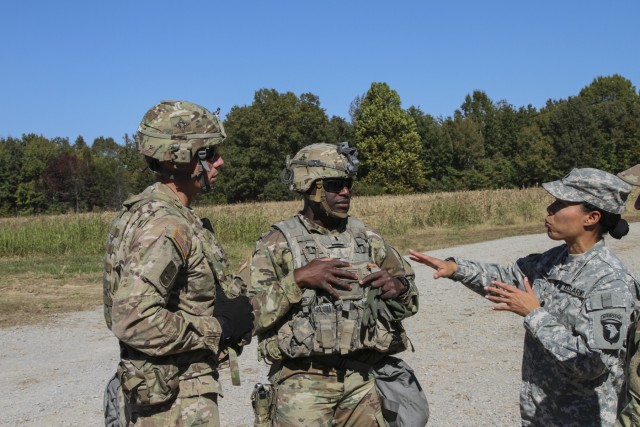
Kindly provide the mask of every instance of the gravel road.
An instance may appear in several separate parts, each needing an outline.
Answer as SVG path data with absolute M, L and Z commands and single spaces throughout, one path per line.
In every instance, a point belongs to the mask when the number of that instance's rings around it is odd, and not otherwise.
M 415 266 L 420 294 L 420 312 L 405 323 L 415 351 L 407 351 L 401 355 L 413 368 L 427 395 L 431 414 L 428 426 L 519 426 L 518 395 L 523 334 L 521 318 L 510 313 L 492 312 L 491 303 L 448 279 L 433 280 L 431 269 L 419 264 Z M 104 386 L 117 364 L 117 342 L 105 326 L 100 309 L 52 317 L 47 324 L 0 329 L 0 384 L 3 391 L 0 395 L 0 426 L 102 426 L 102 397 Z M 257 361 L 255 343 L 251 343 L 240 358 L 242 386 L 231 386 L 228 370 L 220 373 L 226 395 L 220 402 L 222 426 L 251 426 L 254 420 L 248 397 L 255 382 L 265 381 L 267 369 Z M 545 234 L 514 237 L 429 252 L 434 256 L 443 257 L 456 255 L 478 260 L 507 263 L 530 253 L 542 251 L 555 245 Z M 608 243 L 633 271 L 640 273 L 640 246 L 636 243 L 640 237 L 640 223 L 631 224 L 631 233 L 619 242 L 608 238 Z

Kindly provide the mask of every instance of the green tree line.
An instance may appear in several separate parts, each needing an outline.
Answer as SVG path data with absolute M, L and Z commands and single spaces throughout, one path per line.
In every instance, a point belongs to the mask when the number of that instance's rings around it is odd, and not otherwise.
M 563 176 L 574 167 L 594 167 L 615 173 L 640 162 L 640 94 L 629 80 L 619 75 L 596 78 L 576 95 L 566 99 L 550 100 L 539 110 L 530 105 L 516 108 L 505 100 L 493 101 L 485 92 L 478 90 L 468 95 L 450 117 L 434 117 L 413 106 L 403 109 L 399 94 L 385 83 L 374 82 L 365 94 L 355 97 L 349 108 L 349 119 L 327 115 L 316 95 L 306 92 L 299 96 L 270 89 L 257 90 L 251 105 L 232 107 L 223 122 L 228 135 L 222 149 L 225 164 L 215 191 L 204 198 L 203 203 L 226 203 L 291 199 L 294 195 L 278 180 L 286 158 L 310 143 L 348 141 L 359 149 L 361 161 L 356 192 L 365 195 L 528 187 Z M 0 138 L 0 216 L 43 213 L 82 212 L 117 208 L 128 194 L 138 192 L 153 180 L 136 148 L 136 139 L 125 135 L 121 144 L 110 137 L 97 137 L 89 147 L 80 135 L 72 145 L 66 137 L 49 139 L 33 134 L 25 134 L 20 138 Z

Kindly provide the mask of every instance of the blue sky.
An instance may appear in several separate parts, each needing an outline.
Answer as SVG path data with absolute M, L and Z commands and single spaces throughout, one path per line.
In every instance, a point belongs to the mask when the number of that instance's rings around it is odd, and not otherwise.
M 546 0 L 529 1 L 374 1 L 218 1 L 112 0 L 108 1 L 26 0 L 3 3 L 0 30 L 0 138 L 34 132 L 49 137 L 68 137 L 72 143 L 81 134 L 89 144 L 98 136 L 112 137 L 121 144 L 124 133 L 133 134 L 145 111 L 162 99 L 190 100 L 214 110 L 220 106 L 223 116 L 235 105 L 251 105 L 256 90 L 267 88 L 299 95 L 308 91 L 318 96 L 327 114 L 347 118 L 351 100 L 367 91 L 372 82 L 385 82 L 400 95 L 403 107 L 416 106 L 432 116 L 451 116 L 471 91 L 482 90 L 494 101 L 505 100 L 517 107 L 530 104 L 540 109 L 548 99 L 563 99 L 574 95 L 598 76 L 619 74 L 640 87 L 640 32 L 638 28 L 640 1 Z

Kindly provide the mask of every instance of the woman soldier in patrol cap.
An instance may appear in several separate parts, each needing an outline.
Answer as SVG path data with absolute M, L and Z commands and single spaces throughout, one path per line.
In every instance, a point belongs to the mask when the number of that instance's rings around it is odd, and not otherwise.
M 615 176 L 595 168 L 574 169 L 561 180 L 546 183 L 542 186 L 557 199 L 547 207 L 546 227 L 549 238 L 565 243 L 541 254 L 532 254 L 508 266 L 483 263 L 457 258 L 439 259 L 410 250 L 411 258 L 435 269 L 434 278 L 445 277 L 458 281 L 497 304 L 493 309 L 510 311 L 524 317 L 525 335 L 520 403 L 522 424 L 526 426 L 612 426 L 616 420 L 623 381 L 623 366 L 626 348 L 625 338 L 635 302 L 635 280 L 624 265 L 605 245 L 603 236 L 608 233 L 617 240 L 628 233 L 628 223 L 620 217 L 631 186 Z

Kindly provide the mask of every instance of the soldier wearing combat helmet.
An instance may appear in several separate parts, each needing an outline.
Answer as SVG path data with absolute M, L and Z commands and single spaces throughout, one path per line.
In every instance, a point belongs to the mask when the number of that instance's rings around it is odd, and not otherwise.
M 317 143 L 303 148 L 292 159 L 288 158 L 281 178 L 293 190 L 303 195 L 304 205 L 299 213 L 274 225 L 257 243 L 250 265 L 251 274 L 250 289 L 256 322 L 260 357 L 272 365 L 269 391 L 261 384 L 252 397 L 258 425 L 296 426 L 305 425 L 346 425 L 371 426 L 385 425 L 384 417 L 397 422 L 404 416 L 412 420 L 412 425 L 425 425 L 428 414 L 426 400 L 411 370 L 399 359 L 389 356 L 407 349 L 408 342 L 401 320 L 418 311 L 418 295 L 411 267 L 380 235 L 349 214 L 353 180 L 359 164 L 356 150 L 343 142 L 338 144 Z M 382 399 L 393 398 L 397 390 L 384 390 L 385 379 L 403 374 L 415 388 L 401 391 L 419 401 L 417 413 L 401 406 L 384 405 L 395 410 L 383 414 Z M 322 398 L 313 391 L 322 389 Z M 397 386 L 401 382 L 387 381 Z M 265 402 L 271 408 L 261 408 Z
M 629 338 L 629 353 L 627 357 L 626 375 L 627 387 L 626 398 L 627 404 L 619 415 L 615 426 L 635 427 L 640 426 L 640 324 L 637 319 Z M 632 167 L 618 174 L 621 179 L 634 186 L 640 186 L 640 164 L 637 164 Z M 640 194 L 634 202 L 634 208 L 640 211 Z M 636 292 L 636 297 L 640 300 L 640 288 Z
M 103 278 L 105 321 L 119 341 L 121 358 L 116 375 L 107 388 L 105 399 L 106 425 L 135 426 L 159 426 L 178 425 L 219 426 L 217 398 L 221 391 L 217 372 L 218 362 L 228 354 L 226 349 L 241 341 L 252 330 L 253 316 L 248 298 L 242 294 L 245 287 L 240 279 L 228 273 L 226 257 L 207 219 L 200 219 L 189 206 L 200 192 L 210 191 L 224 162 L 217 149 L 226 136 L 219 117 L 200 106 L 186 101 L 163 101 L 150 109 L 144 116 L 138 128 L 139 149 L 157 178 L 155 184 L 127 200 L 111 224 L 106 244 L 105 269 Z

